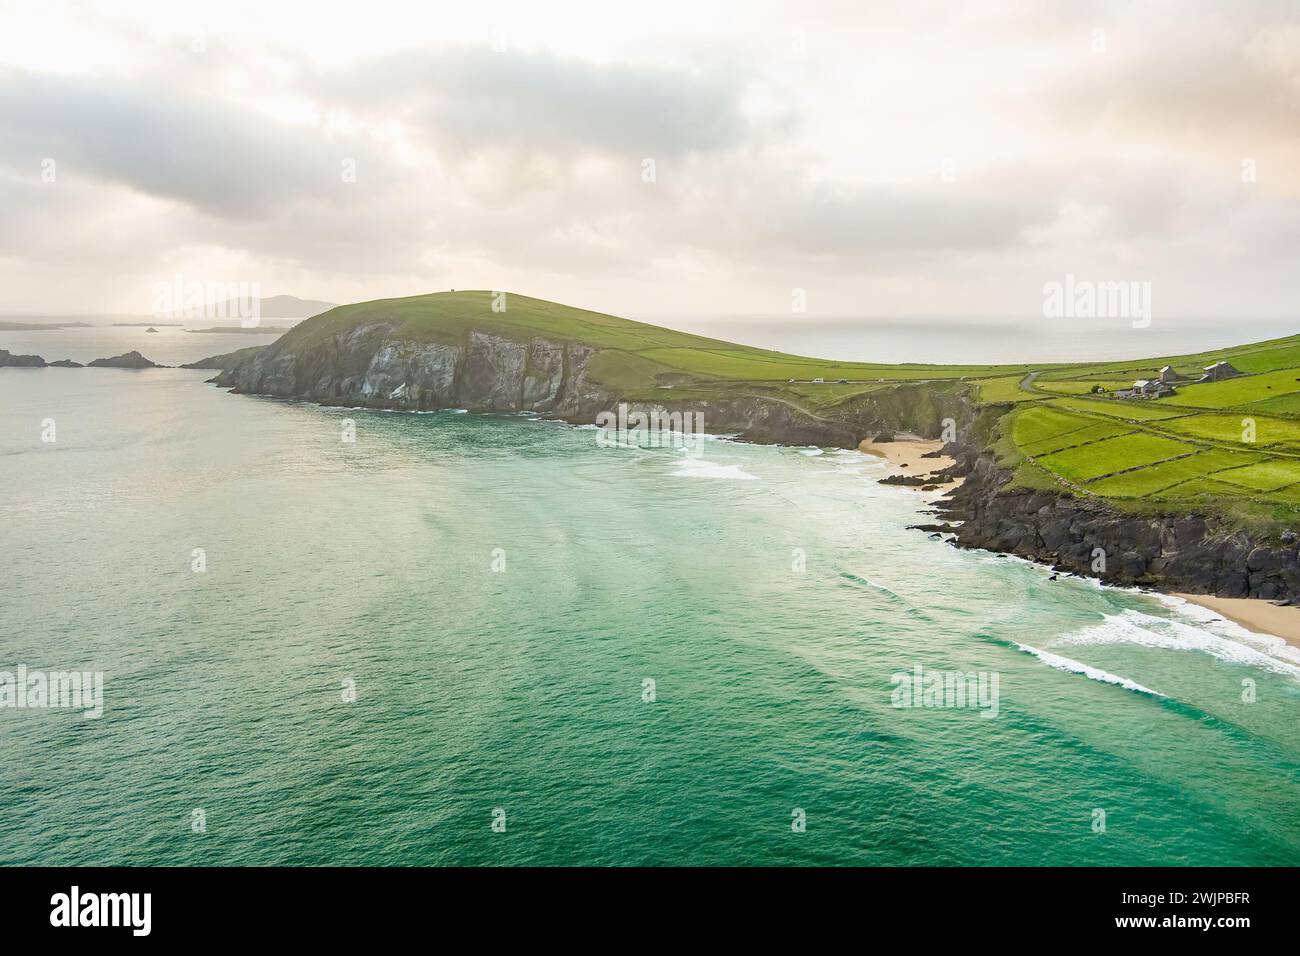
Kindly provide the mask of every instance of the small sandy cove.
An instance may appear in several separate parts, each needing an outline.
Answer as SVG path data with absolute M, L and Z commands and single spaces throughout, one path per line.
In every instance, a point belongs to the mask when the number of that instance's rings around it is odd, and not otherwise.
M 860 451 L 886 460 L 902 473 L 924 477 L 952 466 L 955 462 L 952 458 L 945 456 L 925 458 L 921 455 L 936 451 L 945 444 L 939 440 L 913 439 L 901 439 L 887 442 L 862 441 L 859 446 Z M 920 492 L 920 486 L 910 486 L 928 499 L 937 498 L 958 486 L 962 482 L 960 478 L 937 484 L 936 490 Z
M 1300 607 L 1279 605 L 1265 600 L 1252 598 L 1225 598 L 1207 595 L 1176 593 L 1175 596 L 1209 609 L 1249 630 L 1282 638 L 1289 644 L 1300 647 Z

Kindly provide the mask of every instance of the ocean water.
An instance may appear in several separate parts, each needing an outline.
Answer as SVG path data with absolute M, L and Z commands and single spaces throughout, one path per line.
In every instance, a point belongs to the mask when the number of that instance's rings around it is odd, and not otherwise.
M 0 348 L 15 354 L 37 354 L 48 362 L 67 359 L 85 364 L 95 359 L 112 357 L 135 350 L 159 365 L 175 366 L 253 346 L 270 344 L 283 334 L 284 328 L 267 328 L 252 332 L 221 333 L 188 331 L 181 327 L 157 326 L 158 332 L 148 333 L 145 326 L 118 326 L 99 324 L 86 328 L 23 330 L 0 330 Z M 194 324 L 196 328 L 238 324 L 238 320 L 210 320 Z M 40 322 L 50 319 L 19 319 L 13 321 Z M 87 321 L 103 323 L 106 319 L 91 319 Z
M 962 317 L 956 316 L 835 318 L 803 314 L 778 316 L 721 317 L 633 316 L 642 320 L 708 336 L 796 354 L 865 362 L 978 364 L 1118 361 L 1199 352 L 1296 334 L 1300 321 L 1290 319 L 1208 319 L 1157 315 L 1147 327 L 1134 329 L 1130 319 L 1049 319 L 1041 317 Z
M 1300 322 L 1295 319 L 1204 319 L 1162 316 L 1146 328 L 1134 329 L 1130 320 L 1050 320 L 1039 317 L 827 317 L 808 314 L 793 316 L 666 316 L 649 314 L 628 317 L 724 340 L 800 355 L 863 362 L 981 364 L 1128 360 L 1209 350 L 1296 334 Z M 254 333 L 200 333 L 158 325 L 158 333 L 147 333 L 144 327 L 115 327 L 108 324 L 124 317 L 78 316 L 72 320 L 92 323 L 93 328 L 0 332 L 0 347 L 19 354 L 38 354 L 50 361 L 67 357 L 82 363 L 135 349 L 159 364 L 175 365 L 274 341 L 294 319 L 264 319 L 265 331 Z M 208 319 L 189 322 L 192 328 L 238 324 L 235 320 Z M 13 316 L 14 321 L 49 322 L 51 318 Z M 147 315 L 132 321 L 148 322 Z
M 104 712 L 0 708 L 0 864 L 1081 864 L 1300 864 L 1300 663 L 1295 652 L 1197 609 L 1050 573 L 1019 560 L 956 549 L 904 526 L 924 518 L 918 495 L 878 483 L 885 466 L 856 452 L 757 446 L 711 438 L 697 459 L 674 448 L 599 448 L 594 432 L 525 416 L 364 412 L 230 395 L 204 383 L 204 371 L 0 370 L 0 668 L 104 671 Z M 988 707 L 894 707 L 895 676 L 918 668 L 998 676 L 997 716 Z M 52 418 L 57 441 L 40 440 Z

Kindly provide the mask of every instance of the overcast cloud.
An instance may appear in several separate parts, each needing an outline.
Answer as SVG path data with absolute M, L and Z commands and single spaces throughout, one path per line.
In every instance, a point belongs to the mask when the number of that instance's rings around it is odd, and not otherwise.
M 1295 316 L 1300 282 L 1300 6 L 1284 3 L 1126 3 L 778 4 L 683 2 L 614 10 L 607 4 L 345 5 L 175 3 L 30 5 L 5 2 L 0 18 L 0 313 L 147 312 L 156 281 L 258 282 L 264 292 L 346 301 L 456 288 L 503 288 L 635 317 L 788 312 L 792 288 L 805 288 L 811 315 L 1038 315 L 1043 283 L 1063 277 L 1151 281 L 1161 316 Z

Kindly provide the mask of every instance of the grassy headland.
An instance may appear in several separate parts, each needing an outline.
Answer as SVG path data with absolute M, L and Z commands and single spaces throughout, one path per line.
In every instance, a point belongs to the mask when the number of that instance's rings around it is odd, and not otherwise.
M 1011 487 L 1041 488 L 1065 495 L 1106 499 L 1121 509 L 1173 514 L 1193 508 L 1249 523 L 1293 522 L 1300 507 L 1300 336 L 1193 354 L 1104 363 L 984 365 L 881 364 L 820 360 L 736 344 L 514 294 L 505 296 L 503 312 L 494 310 L 493 292 L 448 292 L 340 306 L 300 324 L 280 340 L 302 350 L 341 338 L 362 327 L 379 323 L 392 327 L 391 336 L 409 342 L 465 345 L 473 332 L 510 339 L 578 343 L 596 349 L 586 374 L 610 392 L 631 401 L 710 401 L 751 398 L 780 402 L 818 420 L 849 420 L 863 397 L 886 402 L 898 390 L 900 403 L 924 402 L 926 395 L 962 391 L 979 410 L 976 437 L 997 450 L 1000 464 L 1016 473 Z M 1166 364 L 1180 376 L 1176 394 L 1156 399 L 1125 399 L 1114 394 L 1141 378 L 1155 378 Z M 1204 366 L 1228 360 L 1241 376 L 1197 385 Z

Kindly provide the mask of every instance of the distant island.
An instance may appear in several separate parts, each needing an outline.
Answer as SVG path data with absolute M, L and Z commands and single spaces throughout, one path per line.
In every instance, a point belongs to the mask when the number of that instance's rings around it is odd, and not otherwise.
M 334 303 L 300 298 L 290 295 L 276 295 L 268 297 L 248 299 L 231 299 L 221 302 L 211 303 L 174 313 L 172 318 L 203 319 L 235 319 L 255 314 L 264 319 L 303 319 L 315 316 L 336 307 Z
M 84 322 L 71 322 L 29 323 L 10 321 L 0 321 L 0 331 L 33 331 L 56 330 L 70 328 L 89 328 L 94 326 Z
M 39 355 L 17 355 L 0 348 L 0 368 L 47 368 L 51 367 L 74 368 L 92 367 L 132 369 L 167 368 L 151 361 L 137 351 L 131 351 L 118 356 L 93 360 L 86 365 L 67 359 L 49 362 Z
M 153 368 L 161 368 L 166 366 L 160 366 L 146 358 L 139 351 L 131 351 L 121 355 L 109 358 L 96 359 L 88 363 L 86 367 L 96 368 L 100 367 L 109 368 L 140 369 Z
M 294 327 L 293 325 L 270 325 L 260 324 L 252 327 L 234 326 L 223 326 L 195 329 L 184 329 L 188 333 L 252 334 L 282 333 Z

